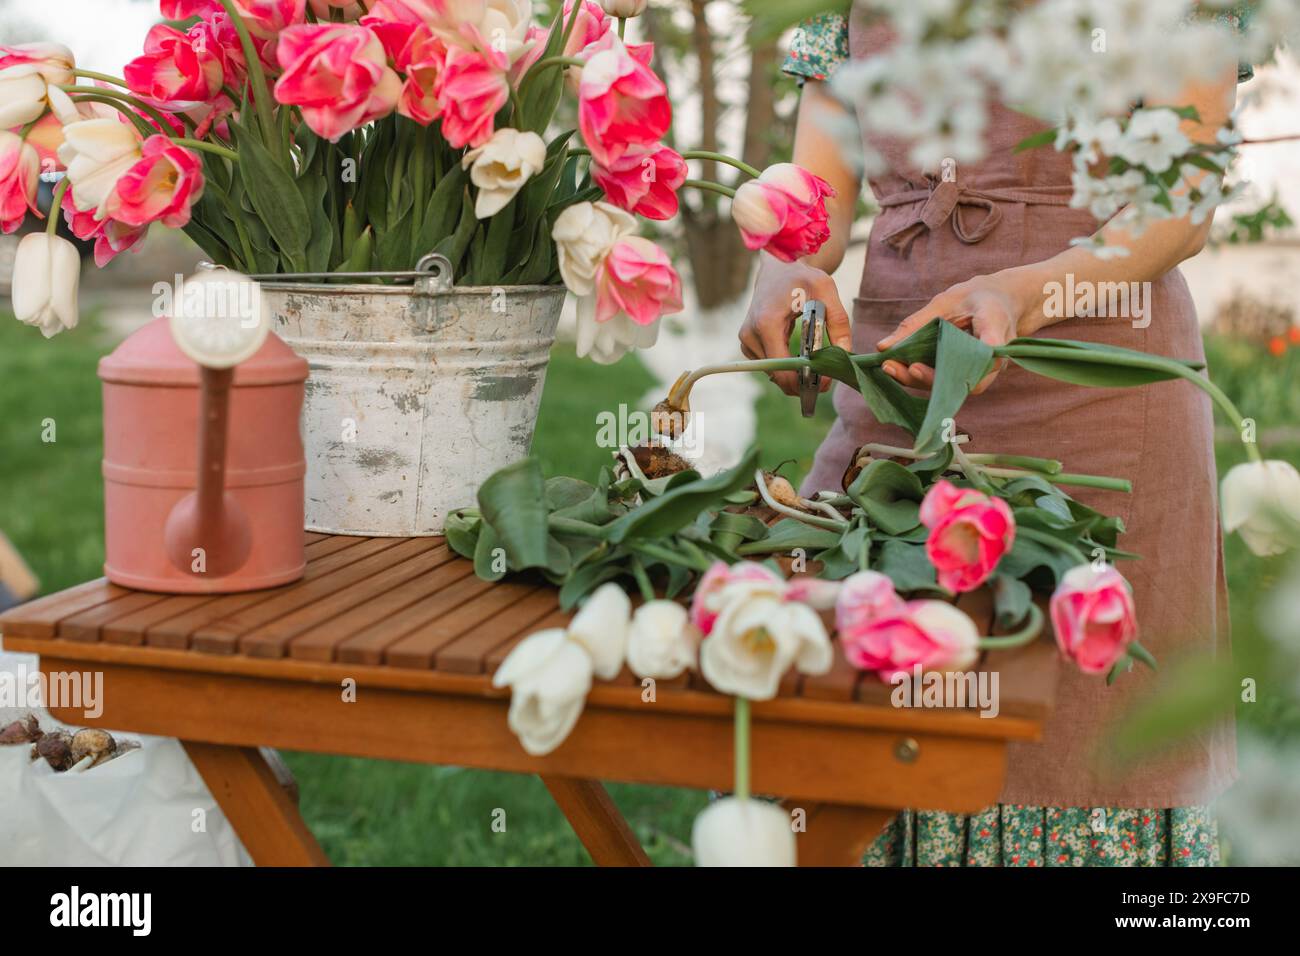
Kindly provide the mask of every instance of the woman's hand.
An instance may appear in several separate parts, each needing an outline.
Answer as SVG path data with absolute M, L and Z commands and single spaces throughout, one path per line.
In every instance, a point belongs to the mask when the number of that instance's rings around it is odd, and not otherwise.
M 937 317 L 950 321 L 992 346 L 1003 345 L 1026 331 L 1022 326 L 1026 298 L 1018 283 L 1007 273 L 976 277 L 953 286 L 936 296 L 921 309 L 906 317 L 894 332 L 877 343 L 877 348 L 882 351 L 896 344 Z M 906 364 L 887 359 L 881 369 L 904 386 L 927 389 L 934 384 L 934 369 L 921 363 Z M 1004 363 L 1000 358 L 986 377 L 971 391 L 977 395 L 988 387 Z
M 826 272 L 800 262 L 787 263 L 763 253 L 748 313 L 739 334 L 743 354 L 750 359 L 789 357 L 789 342 L 796 316 L 802 312 L 803 303 L 812 299 L 821 300 L 826 305 L 826 330 L 830 343 L 851 351 L 850 319 L 833 280 Z M 770 373 L 773 381 L 787 394 L 794 395 L 798 390 L 798 375 L 792 371 Z M 823 376 L 821 390 L 828 390 L 832 380 Z

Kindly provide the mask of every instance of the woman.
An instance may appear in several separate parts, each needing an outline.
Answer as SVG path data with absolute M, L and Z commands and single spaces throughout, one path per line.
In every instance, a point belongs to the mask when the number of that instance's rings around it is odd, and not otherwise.
M 1070 206 L 1071 164 L 1068 155 L 1047 148 L 1016 152 L 1015 144 L 1045 127 L 1032 118 L 998 105 L 990 116 L 986 158 L 941 179 L 911 166 L 905 145 L 864 135 L 889 168 L 869 182 L 880 211 L 872 226 L 860 291 L 849 316 L 830 278 L 845 252 L 860 184 L 824 122 L 843 107 L 825 91 L 823 80 L 845 57 L 868 57 L 890 42 L 886 27 L 828 14 L 806 23 L 797 34 L 785 70 L 804 78 L 793 161 L 825 178 L 838 192 L 828 207 L 831 238 L 816 254 L 791 264 L 764 255 L 740 343 L 751 359 L 787 355 L 794 289 L 826 302 L 830 338 L 855 352 L 887 348 L 937 315 L 958 322 L 992 346 L 1026 334 L 1094 341 L 1192 360 L 1204 359 L 1195 309 L 1177 265 L 1203 248 L 1210 221 L 1162 220 L 1135 237 Z M 973 449 L 1060 458 L 1068 469 L 1130 478 L 1133 494 L 1072 489 L 1072 495 L 1126 523 L 1120 546 L 1144 557 L 1122 567 L 1133 586 L 1144 643 L 1167 669 L 1192 652 L 1228 655 L 1226 596 L 1218 526 L 1211 408 L 1204 394 L 1187 382 L 1161 383 L 1133 389 L 1095 389 L 1058 383 L 1010 366 L 993 372 L 963 408 L 958 423 Z M 925 811 L 900 813 L 868 853 L 868 864 L 1009 865 L 1212 865 L 1218 862 L 1217 835 L 1207 805 L 1236 778 L 1233 728 L 1222 723 L 1134 766 L 1119 767 L 1105 759 L 1106 726 L 1150 692 L 1158 675 L 1138 668 L 1108 687 L 1103 680 L 1063 667 L 1055 706 L 1040 743 L 1012 745 L 1001 804 L 971 817 Z M 911 437 L 874 421 L 858 393 L 841 385 L 833 398 L 839 417 L 817 455 L 804 492 L 837 487 L 854 450 L 867 441 L 908 444 Z M 1150 283 L 1150 298 L 1140 316 L 1055 318 L 1045 306 L 1051 284 L 1068 282 Z M 1182 124 L 1191 139 L 1209 143 L 1234 106 L 1237 76 L 1227 72 L 1219 81 L 1185 89 L 1174 105 L 1195 105 L 1202 122 Z M 904 386 L 924 389 L 934 381 L 932 368 L 887 361 L 883 369 Z M 1069 241 L 1100 230 L 1107 245 L 1127 247 L 1128 256 L 1102 259 Z M 793 372 L 773 376 L 786 393 L 797 388 Z

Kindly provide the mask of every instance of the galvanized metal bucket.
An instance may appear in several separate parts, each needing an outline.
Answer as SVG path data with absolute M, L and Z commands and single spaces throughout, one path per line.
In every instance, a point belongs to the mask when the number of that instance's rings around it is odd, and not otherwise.
M 477 487 L 493 472 L 529 454 L 549 357 L 565 294 L 562 286 L 451 287 L 449 271 L 406 273 L 412 285 L 333 284 L 268 277 L 259 284 L 275 332 L 310 364 L 302 424 L 307 466 L 305 514 L 307 530 L 351 535 L 414 536 L 441 534 L 449 511 L 475 504 Z

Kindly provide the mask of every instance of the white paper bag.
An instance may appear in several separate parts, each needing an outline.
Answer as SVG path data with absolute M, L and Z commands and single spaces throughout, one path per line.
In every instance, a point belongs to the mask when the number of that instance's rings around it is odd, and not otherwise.
M 44 759 L 30 760 L 31 744 L 0 746 L 0 865 L 161 865 L 166 866 L 251 865 L 251 859 L 177 740 L 109 730 L 115 738 L 138 741 L 141 746 L 85 771 L 55 772 Z M 44 731 L 81 729 L 60 724 L 40 707 L 0 708 L 0 726 L 33 712 Z M 0 672 L 12 673 L 36 669 L 35 656 L 0 653 Z

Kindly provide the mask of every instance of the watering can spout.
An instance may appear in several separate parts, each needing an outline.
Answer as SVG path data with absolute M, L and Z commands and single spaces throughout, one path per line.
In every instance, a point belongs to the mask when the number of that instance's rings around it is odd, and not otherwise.
M 179 349 L 200 366 L 198 458 L 196 490 L 182 498 L 171 510 L 164 527 L 164 549 L 170 563 L 182 573 L 199 576 L 223 577 L 241 569 L 252 551 L 251 521 L 235 496 L 225 490 L 231 385 L 236 365 L 256 353 L 267 337 L 269 326 L 262 311 L 256 283 L 241 274 L 216 269 L 187 280 L 186 296 L 177 296 L 169 327 Z

